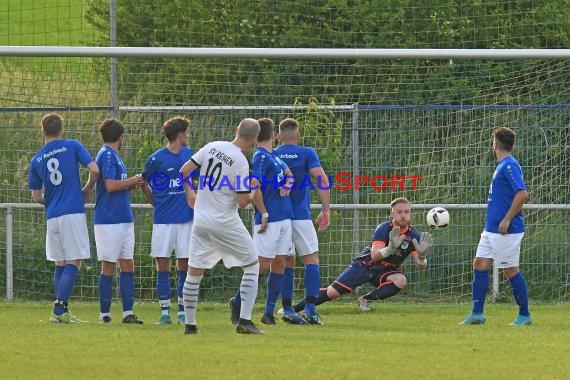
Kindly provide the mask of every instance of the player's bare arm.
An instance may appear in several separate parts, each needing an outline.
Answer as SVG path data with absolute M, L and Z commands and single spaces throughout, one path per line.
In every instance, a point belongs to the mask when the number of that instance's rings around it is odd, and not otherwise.
M 185 192 L 187 201 L 189 207 L 194 208 L 196 200 L 196 192 L 189 185 L 186 181 L 183 181 L 183 188 Z M 188 178 L 191 172 L 193 172 L 198 166 L 194 161 L 189 160 L 180 168 L 180 172 L 183 178 Z
M 135 186 L 139 186 L 144 183 L 144 179 L 140 173 L 134 176 L 127 179 L 121 180 L 106 179 L 104 182 L 105 190 L 110 193 L 113 192 L 121 191 L 125 190 L 129 190 Z
M 319 227 L 319 231 L 324 231 L 329 226 L 330 222 L 330 186 L 328 178 L 322 167 L 317 167 L 310 170 L 311 175 L 317 180 L 317 184 L 316 189 L 319 196 L 320 202 L 321 200 L 322 209 L 317 218 L 315 222 Z
M 268 224 L 268 219 L 269 215 L 263 199 L 263 195 L 260 188 L 260 185 L 257 179 L 253 178 L 251 181 L 252 188 L 256 190 L 252 190 L 253 194 L 252 202 L 256 209 L 261 213 L 262 217 L 261 222 L 261 227 L 257 232 L 262 233 L 266 231 Z
M 285 196 L 289 195 L 289 194 L 292 189 L 294 185 L 294 176 L 292 172 L 289 168 L 288 168 L 284 170 L 285 177 L 285 181 L 283 185 L 281 186 L 280 190 L 280 194 L 281 196 Z
M 37 189 L 33 189 L 35 190 L 32 190 L 32 198 L 34 202 L 39 204 L 44 205 L 45 203 L 44 196 L 43 198 L 42 190 Z
M 93 161 L 87 165 L 89 172 L 88 180 L 82 190 L 85 203 L 89 202 L 91 199 L 91 195 L 93 187 L 95 186 L 100 173 L 99 167 L 95 161 Z
M 154 201 L 151 188 L 150 187 L 147 182 L 148 181 L 144 181 L 141 185 L 141 190 L 142 188 L 143 193 L 150 204 L 154 206 Z
M 527 190 L 519 190 L 516 194 L 514 198 L 510 208 L 498 227 L 499 233 L 503 235 L 507 233 L 510 223 L 513 217 L 520 212 L 523 206 L 526 202 L 528 198 L 528 194 Z

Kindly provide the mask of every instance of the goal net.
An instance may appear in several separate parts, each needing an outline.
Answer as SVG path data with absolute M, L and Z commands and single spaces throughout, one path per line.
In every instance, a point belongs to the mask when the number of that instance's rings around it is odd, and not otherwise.
M 62 53 L 42 56 L 2 53 L 0 80 L 0 274 L 0 293 L 17 299 L 52 300 L 52 264 L 45 261 L 45 223 L 43 209 L 32 204 L 26 181 L 30 159 L 43 144 L 38 125 L 44 113 L 57 112 L 65 118 L 65 137 L 79 139 L 94 156 L 103 143 L 97 130 L 102 119 L 115 115 L 125 124 L 128 136 L 121 153 L 129 174 L 140 173 L 149 155 L 166 144 L 161 129 L 162 121 L 179 114 L 192 120 L 190 146 L 195 151 L 211 140 L 231 140 L 237 122 L 246 117 L 297 118 L 301 124 L 302 143 L 316 148 L 326 173 L 333 177 L 331 227 L 319 235 L 322 286 L 328 285 L 367 244 L 377 224 L 388 219 L 388 203 L 401 195 L 414 202 L 413 226 L 426 231 L 425 212 L 436 204 L 446 207 L 452 216 L 449 227 L 432 231 L 436 240 L 426 271 L 416 271 L 408 261 L 402 267 L 408 278 L 408 287 L 393 301 L 469 301 L 472 277 L 471 263 L 484 224 L 486 196 L 495 164 L 491 148 L 491 132 L 497 126 L 508 126 L 518 134 L 514 154 L 521 164 L 530 196 L 524 212 L 528 228 L 522 246 L 521 268 L 528 282 L 530 297 L 539 301 L 570 301 L 569 219 L 570 203 L 570 60 L 541 58 L 481 59 L 412 57 L 404 59 L 354 56 L 300 57 L 292 55 L 281 58 L 177 55 L 151 56 L 150 49 L 138 56 L 113 58 L 99 54 L 76 57 Z M 156 300 L 154 265 L 150 257 L 152 210 L 139 191 L 132 194 L 135 216 L 136 241 L 135 252 L 137 299 Z M 240 270 L 226 270 L 220 265 L 205 274 L 203 295 L 212 300 L 224 300 L 236 291 L 241 275 Z M 99 270 L 92 232 L 93 208 L 88 208 L 92 256 L 80 268 L 74 298 L 96 300 Z M 267 42 L 253 33 L 241 35 L 239 42 L 223 44 L 223 37 L 209 45 L 202 39 L 193 45 L 208 46 L 245 46 L 248 37 L 259 46 L 288 47 Z M 132 32 L 132 46 L 146 45 L 124 23 L 131 18 L 119 12 L 122 33 Z M 18 37 L 1 35 L 6 45 L 32 44 L 21 32 Z M 318 45 L 314 29 L 298 31 L 309 32 L 305 47 L 336 47 L 333 43 Z M 500 276 L 497 299 L 510 299 L 510 286 Z M 296 269 L 297 298 L 303 290 L 301 262 Z M 90 46 L 101 42 L 101 36 L 89 28 Z M 433 20 L 425 9 L 416 27 Z M 49 39 L 38 42 L 62 46 L 71 42 Z M 251 227 L 251 210 L 241 212 L 247 226 Z M 104 25 L 96 12 L 89 13 L 94 25 Z M 487 47 L 494 36 L 487 35 L 478 40 Z M 318 212 L 318 198 L 313 194 L 314 214 Z M 9 11 L 0 11 L 0 20 L 9 18 Z M 42 35 L 56 32 L 46 24 Z M 170 46 L 187 46 L 174 38 Z M 159 34 L 150 46 L 161 46 Z M 327 29 L 321 17 L 321 38 Z M 280 26 L 284 10 L 274 21 Z M 448 47 L 424 43 L 420 47 Z M 194 39 L 199 31 L 192 29 L 189 35 Z M 351 46 L 369 47 L 362 41 Z M 158 8 L 146 8 L 147 16 Z M 181 26 L 180 17 L 170 21 Z

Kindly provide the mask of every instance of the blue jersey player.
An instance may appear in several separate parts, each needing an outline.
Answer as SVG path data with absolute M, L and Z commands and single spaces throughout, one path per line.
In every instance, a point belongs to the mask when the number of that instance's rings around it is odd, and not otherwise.
M 103 121 L 100 127 L 100 131 L 104 144 L 98 153 L 96 160 L 100 170 L 101 174 L 97 182 L 96 200 L 94 220 L 94 232 L 98 259 L 101 263 L 101 273 L 99 278 L 100 322 L 104 324 L 111 322 L 110 310 L 112 298 L 112 280 L 117 262 L 119 263 L 120 273 L 119 286 L 123 309 L 123 323 L 132 324 L 143 324 L 134 314 L 133 309 L 135 288 L 134 271 L 134 220 L 131 208 L 130 195 L 130 189 L 145 182 L 140 174 L 128 178 L 126 168 L 119 155 L 125 136 L 125 129 L 121 122 L 116 119 L 112 118 Z
M 493 132 L 493 151 L 497 162 L 497 166 L 492 177 L 488 195 L 488 202 L 485 227 L 482 233 L 473 264 L 474 273 L 472 288 L 472 296 L 473 304 L 472 311 L 461 324 L 484 324 L 486 319 L 483 313 L 486 294 L 489 286 L 489 270 L 491 263 L 502 269 L 511 284 L 513 294 L 519 309 L 518 316 L 510 325 L 530 325 L 532 322 L 528 307 L 528 296 L 526 283 L 522 274 L 519 270 L 520 249 L 525 229 L 522 208 L 528 197 L 526 186 L 523 179 L 522 170 L 518 162 L 512 155 L 516 136 L 513 130 L 506 127 L 498 127 Z
M 194 211 L 187 204 L 184 190 L 179 177 L 179 169 L 193 156 L 191 151 L 187 146 L 190 121 L 180 116 L 176 116 L 164 122 L 163 131 L 168 141 L 167 145 L 153 153 L 148 159 L 142 174 L 145 180 L 143 191 L 154 208 L 151 244 L 151 255 L 156 261 L 157 276 L 156 285 L 161 311 L 157 324 L 171 324 L 170 310 L 171 306 L 170 265 L 170 256 L 175 250 L 177 274 L 178 323 L 185 326 L 185 320 L 182 291 L 188 267 L 189 248 Z
M 282 145 L 275 149 L 275 154 L 288 165 L 293 174 L 295 182 L 291 191 L 290 196 L 293 208 L 292 227 L 293 255 L 287 257 L 282 290 L 283 314 L 284 321 L 296 324 L 302 324 L 306 322 L 310 324 L 321 324 L 321 320 L 316 312 L 315 303 L 319 293 L 320 281 L 320 274 L 318 250 L 318 238 L 311 219 L 310 202 L 310 190 L 314 188 L 310 181 L 312 176 L 316 181 L 316 190 L 321 201 L 322 209 L 316 221 L 321 232 L 328 227 L 330 220 L 330 188 L 328 179 L 322 167 L 318 156 L 314 149 L 307 147 L 299 146 L 300 135 L 298 122 L 291 118 L 285 118 L 279 125 L 279 133 L 278 137 Z M 300 318 L 294 311 L 291 305 L 293 294 L 295 252 L 300 256 L 304 265 L 305 307 Z
M 291 218 L 293 214 L 291 202 L 288 196 L 293 183 L 293 176 L 286 164 L 279 158 L 273 154 L 273 146 L 275 138 L 273 119 L 263 118 L 258 120 L 260 127 L 260 132 L 257 138 L 257 147 L 252 159 L 252 174 L 261 190 L 254 193 L 253 203 L 255 207 L 253 241 L 259 261 L 261 275 L 270 270 L 267 280 L 267 293 L 265 310 L 260 321 L 265 324 L 276 324 L 273 314 L 276 302 L 282 289 L 285 258 L 290 252 L 292 240 Z M 241 295 L 239 291 L 230 301 L 232 323 L 237 324 L 239 320 L 239 310 L 241 303 Z
M 407 285 L 406 277 L 400 269 L 402 262 L 411 254 L 414 265 L 419 269 L 425 269 L 427 265 L 427 257 L 433 242 L 431 234 L 424 232 L 420 233 L 410 225 L 411 217 L 411 205 L 407 198 L 396 198 L 391 203 L 391 220 L 379 224 L 374 231 L 371 242 L 365 248 L 327 288 L 321 290 L 317 299 L 317 305 L 337 298 L 352 291 L 357 287 L 366 283 L 376 287 L 373 291 L 359 298 L 360 310 L 369 311 L 371 301 L 384 299 L 396 295 Z M 295 310 L 301 310 L 304 306 L 302 302 L 295 306 Z
M 90 250 L 85 208 L 84 203 L 90 199 L 90 195 L 99 174 L 99 169 L 89 153 L 79 141 L 62 139 L 64 119 L 58 114 L 51 113 L 44 116 L 41 121 L 41 132 L 45 141 L 44 147 L 34 155 L 30 164 L 28 184 L 34 201 L 45 206 L 47 230 L 46 235 L 46 255 L 48 260 L 55 262 L 54 276 L 55 304 L 49 320 L 54 323 L 63 323 L 80 322 L 68 311 L 68 301 L 72 293 L 81 260 L 90 258 Z M 89 179 L 82 189 L 79 174 L 80 165 L 86 166 L 89 171 Z

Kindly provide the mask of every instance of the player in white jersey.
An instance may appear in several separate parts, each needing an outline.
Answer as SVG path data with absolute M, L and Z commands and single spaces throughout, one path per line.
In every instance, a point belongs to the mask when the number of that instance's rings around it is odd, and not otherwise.
M 187 147 L 189 120 L 177 115 L 163 123 L 163 131 L 168 141 L 167 145 L 153 153 L 148 159 L 142 174 L 145 180 L 143 191 L 154 208 L 153 217 L 153 227 L 151 245 L 151 256 L 156 259 L 157 279 L 156 285 L 161 311 L 161 315 L 156 324 L 171 324 L 170 310 L 171 304 L 170 269 L 172 252 L 175 251 L 178 277 L 177 282 L 178 308 L 178 323 L 184 325 L 185 321 L 182 293 L 188 267 L 189 246 L 191 234 L 193 215 L 193 210 L 188 206 L 183 188 L 179 178 L 179 171 L 183 164 L 191 158 L 193 152 Z
M 259 265 L 251 236 L 244 225 L 238 213 L 238 207 L 246 207 L 250 202 L 252 197 L 249 162 L 242 151 L 254 145 L 260 130 L 259 124 L 256 120 L 248 118 L 241 121 L 236 130 L 236 136 L 232 142 L 217 141 L 209 143 L 201 149 L 181 168 L 180 172 L 188 203 L 194 210 L 194 219 L 191 239 L 188 272 L 184 286 L 183 293 L 186 321 L 185 334 L 197 334 L 196 319 L 196 310 L 200 285 L 205 270 L 210 269 L 221 259 L 227 268 L 239 266 L 244 270 L 240 287 L 241 295 L 241 309 L 239 322 L 236 327 L 236 332 L 244 334 L 258 334 L 263 332 L 256 327 L 251 320 L 253 306 L 257 295 L 259 269 Z M 190 173 L 200 167 L 200 178 L 197 195 L 190 179 Z
M 99 174 L 99 168 L 85 148 L 78 140 L 63 140 L 63 118 L 59 115 L 51 113 L 44 116 L 41 122 L 41 132 L 45 140 L 45 145 L 32 159 L 29 172 L 29 184 L 34 202 L 45 205 L 47 230 L 46 237 L 46 255 L 48 260 L 55 262 L 54 276 L 55 302 L 50 321 L 56 323 L 67 323 L 80 321 L 68 311 L 68 301 L 72 293 L 81 260 L 90 258 L 89 240 L 84 203 L 90 199 L 92 190 Z M 88 181 L 82 190 L 79 174 L 79 164 L 87 166 L 89 173 Z
M 330 191 L 329 180 L 322 167 L 318 156 L 314 149 L 297 145 L 300 139 L 299 126 L 295 119 L 286 118 L 279 125 L 279 132 L 278 139 L 283 144 L 274 150 L 275 154 L 289 166 L 295 178 L 295 183 L 289 195 L 291 199 L 293 210 L 292 226 L 294 251 L 300 256 L 305 268 L 304 274 L 305 296 L 305 308 L 300 316 L 309 324 L 323 324 L 315 310 L 315 304 L 320 290 L 320 274 L 318 248 L 318 238 L 311 219 L 310 202 L 310 190 L 315 189 L 321 201 L 322 209 L 316 220 L 321 232 L 328 227 L 330 220 Z M 293 294 L 293 284 L 295 255 L 287 257 L 282 290 L 283 314 L 283 320 L 295 324 L 303 323 L 302 319 L 295 313 L 291 305 Z M 316 188 L 312 185 L 311 176 L 316 180 Z
M 276 302 L 281 291 L 285 264 L 285 258 L 290 252 L 292 241 L 291 218 L 293 214 L 291 202 L 288 195 L 293 184 L 293 178 L 292 173 L 285 163 L 273 154 L 273 146 L 275 138 L 273 119 L 263 118 L 258 120 L 260 127 L 260 131 L 257 141 L 257 147 L 252 159 L 252 171 L 253 177 L 260 182 L 260 191 L 256 191 L 253 201 L 255 207 L 253 239 L 260 264 L 260 274 L 264 274 L 269 271 L 267 278 L 267 296 L 265 306 L 265 310 L 261 319 L 262 323 L 271 325 L 276 323 L 273 314 Z M 241 295 L 239 289 L 236 295 L 230 300 L 231 320 L 233 324 L 238 324 L 241 302 Z
M 101 172 L 97 185 L 97 196 L 94 217 L 94 232 L 98 259 L 101 263 L 101 273 L 99 278 L 100 322 L 106 324 L 111 322 L 110 310 L 112 299 L 112 281 L 117 262 L 120 268 L 119 285 L 123 309 L 122 323 L 131 324 L 143 324 L 133 312 L 135 288 L 134 269 L 134 245 L 135 241 L 134 226 L 134 220 L 131 208 L 130 191 L 133 187 L 142 185 L 145 181 L 140 174 L 128 178 L 126 168 L 119 155 L 125 136 L 125 129 L 121 122 L 113 118 L 102 121 L 100 131 L 104 144 L 97 156 L 96 160 Z

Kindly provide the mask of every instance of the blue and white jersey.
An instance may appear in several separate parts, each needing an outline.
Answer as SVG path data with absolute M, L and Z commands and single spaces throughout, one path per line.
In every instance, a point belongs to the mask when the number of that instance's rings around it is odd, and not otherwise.
M 282 145 L 274 150 L 275 155 L 284 161 L 292 172 L 294 177 L 295 182 L 289 195 L 293 209 L 293 215 L 292 220 L 311 220 L 310 201 L 310 190 L 314 187 L 311 182 L 310 170 L 321 166 L 319 158 L 316 152 L 313 148 L 300 146 L 291 144 Z
M 508 156 L 499 162 L 494 172 L 490 186 L 488 196 L 488 202 L 485 229 L 486 232 L 499 233 L 498 227 L 510 208 L 517 192 L 526 189 L 521 168 L 517 160 L 513 156 Z M 521 211 L 512 218 L 507 233 L 520 233 L 525 231 L 523 212 Z
M 108 179 L 115 180 L 124 180 L 128 178 L 126 168 L 119 155 L 111 148 L 107 146 L 103 146 L 97 155 L 96 160 L 100 170 L 100 175 L 97 182 L 96 189 L 96 200 L 94 220 L 94 224 L 110 224 L 129 223 L 134 221 L 133 214 L 131 209 L 130 194 L 129 190 L 118 191 L 109 193 L 105 189 L 104 181 Z
M 192 154 L 191 150 L 187 147 L 183 147 L 178 154 L 175 154 L 165 147 L 158 150 L 149 157 L 143 170 L 142 175 L 149 185 L 152 191 L 152 196 L 154 201 L 153 224 L 172 224 L 185 223 L 193 219 L 194 213 L 192 209 L 187 205 L 186 196 L 179 175 L 180 168 L 191 158 Z
M 284 169 L 288 169 L 286 163 L 277 156 L 263 148 L 257 147 L 252 158 L 252 175 L 260 181 L 263 198 L 264 203 L 269 214 L 269 222 L 276 222 L 292 218 L 293 212 L 291 202 L 289 196 L 280 196 L 280 188 L 286 181 Z M 261 213 L 256 208 L 254 218 L 255 224 L 261 224 Z
M 28 183 L 29 189 L 34 190 L 44 189 L 44 195 L 46 215 L 46 220 L 68 214 L 85 213 L 84 201 L 79 173 L 79 164 L 86 166 L 94 160 L 83 145 L 78 140 L 70 140 L 58 139 L 48 143 L 39 151 L 35 154 L 30 163 Z

